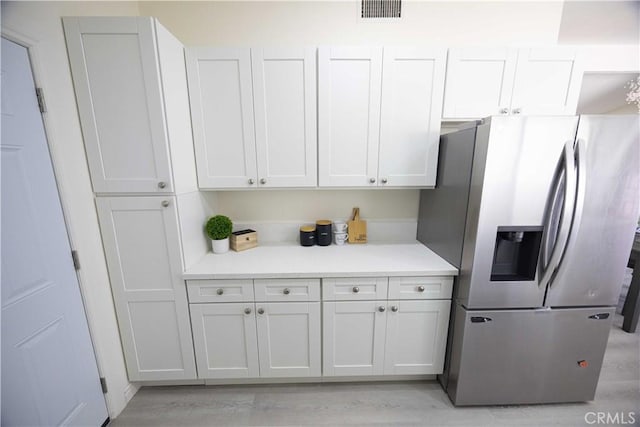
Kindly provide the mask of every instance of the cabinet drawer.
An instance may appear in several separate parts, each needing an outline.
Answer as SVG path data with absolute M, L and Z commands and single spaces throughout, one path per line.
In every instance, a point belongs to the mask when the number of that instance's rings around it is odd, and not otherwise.
M 388 299 L 450 299 L 452 294 L 453 277 L 449 276 L 437 277 L 393 277 L 389 278 L 389 286 Z
M 320 293 L 320 279 L 258 279 L 254 281 L 255 295 L 255 300 L 267 302 L 270 301 L 319 301 Z
M 253 280 L 187 280 L 188 299 L 190 303 L 223 302 L 248 302 L 254 300 Z
M 323 279 L 323 300 L 364 300 L 387 299 L 387 290 L 388 278 L 373 278 L 335 278 Z

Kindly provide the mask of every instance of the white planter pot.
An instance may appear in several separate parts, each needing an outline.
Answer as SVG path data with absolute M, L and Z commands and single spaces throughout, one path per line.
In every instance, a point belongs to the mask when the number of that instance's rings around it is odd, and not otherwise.
M 229 238 L 224 238 L 226 239 L 218 240 L 211 240 L 212 244 L 213 253 L 218 254 L 220 254 L 228 252 L 229 248 Z

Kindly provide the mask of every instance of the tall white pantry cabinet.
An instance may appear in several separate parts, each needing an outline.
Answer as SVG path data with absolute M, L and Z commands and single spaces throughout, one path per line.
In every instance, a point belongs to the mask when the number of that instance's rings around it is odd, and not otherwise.
M 69 17 L 63 21 L 82 129 L 117 315 L 129 378 L 133 381 L 148 380 L 196 379 L 196 371 L 186 292 L 181 275 L 185 265 L 179 215 L 181 195 L 197 192 L 183 45 L 152 17 Z

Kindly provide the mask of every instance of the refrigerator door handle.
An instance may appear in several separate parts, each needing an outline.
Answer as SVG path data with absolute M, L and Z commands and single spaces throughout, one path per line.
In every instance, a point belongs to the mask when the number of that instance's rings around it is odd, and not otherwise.
M 555 184 L 552 188 L 550 198 L 551 202 L 545 223 L 543 240 L 541 278 L 539 282 L 539 287 L 545 287 L 550 284 L 562 260 L 568 243 L 575 212 L 576 200 L 578 190 L 577 186 L 578 176 L 575 158 L 574 141 L 570 140 L 565 143 L 561 162 L 562 168 L 556 179 Z M 562 198 L 562 208 L 556 230 L 554 226 L 557 218 L 559 205 Z M 560 197 L 562 187 L 564 182 L 564 197 Z

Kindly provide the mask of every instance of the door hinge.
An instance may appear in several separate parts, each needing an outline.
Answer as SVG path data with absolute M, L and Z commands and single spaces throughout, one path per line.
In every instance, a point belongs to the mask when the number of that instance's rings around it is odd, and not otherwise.
M 80 264 L 78 252 L 76 250 L 72 250 L 71 253 L 74 267 L 76 271 L 79 270 L 80 270 Z
M 47 111 L 45 102 L 44 95 L 42 88 L 36 88 L 36 95 L 39 108 L 41 113 L 45 113 Z
M 100 383 L 103 394 L 106 394 L 108 391 L 106 380 L 104 377 L 100 377 Z

